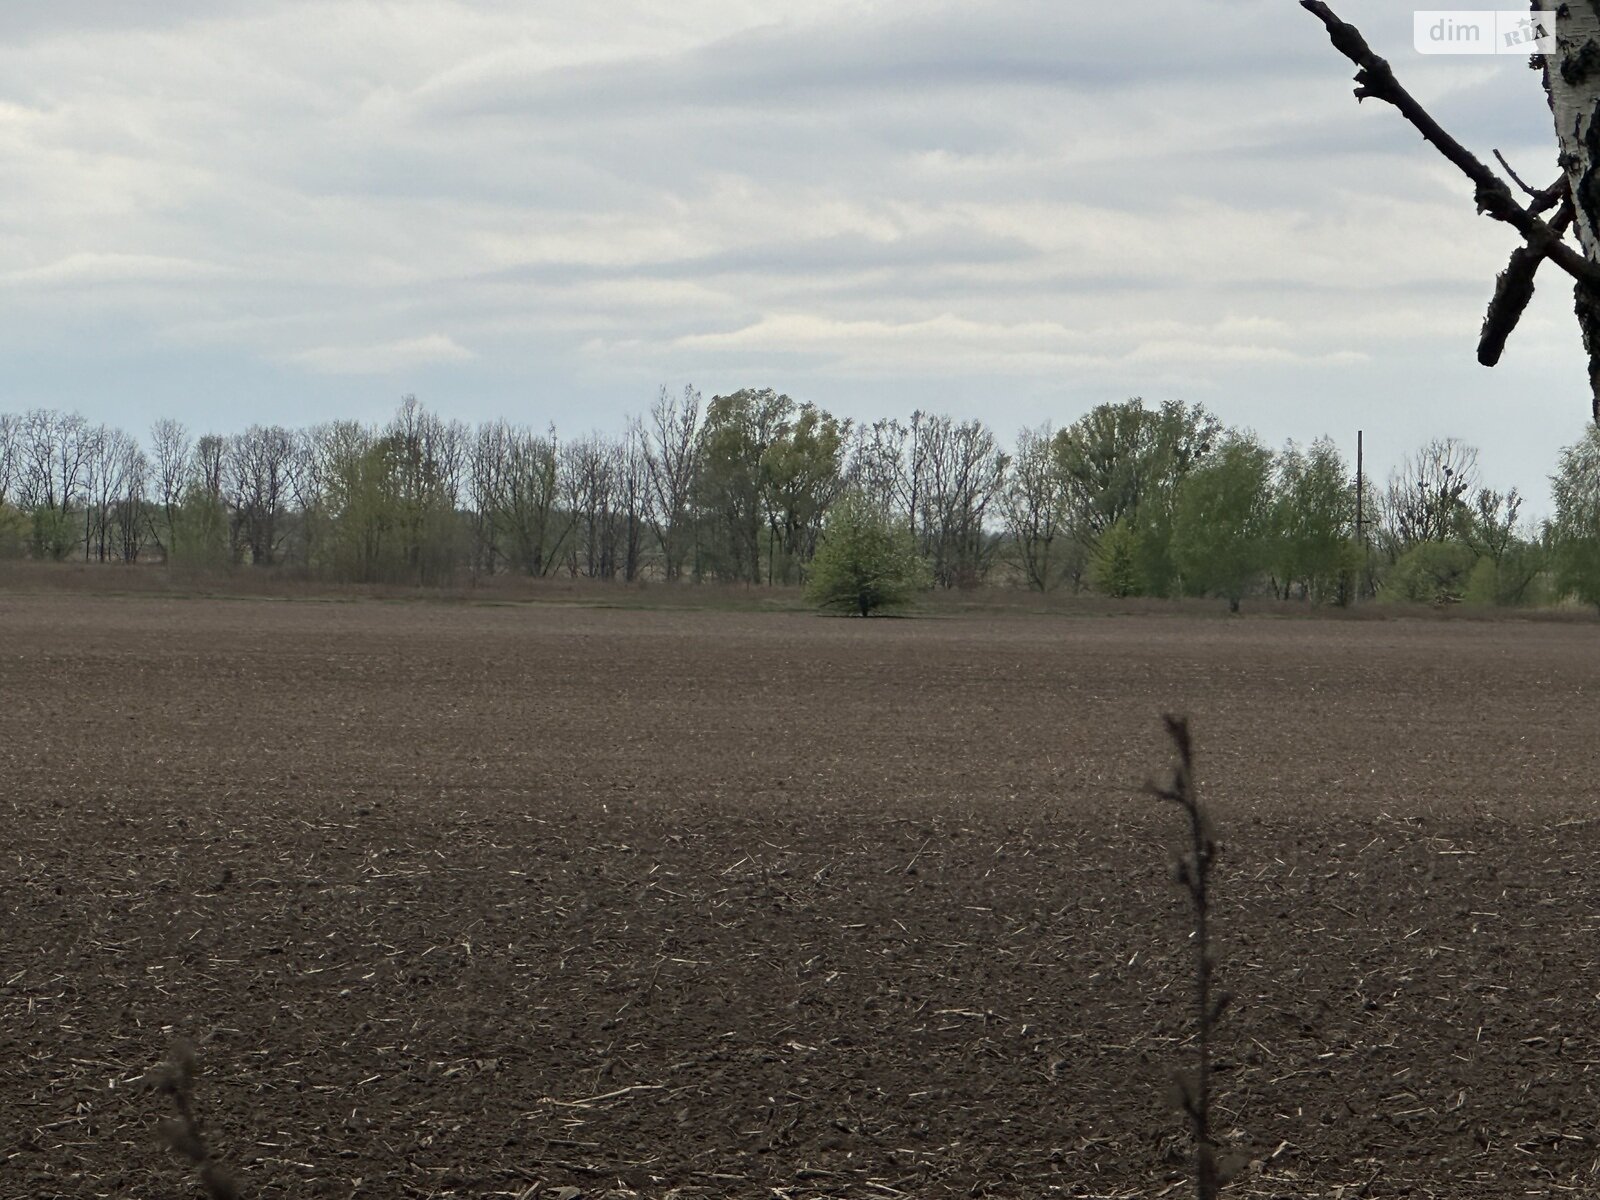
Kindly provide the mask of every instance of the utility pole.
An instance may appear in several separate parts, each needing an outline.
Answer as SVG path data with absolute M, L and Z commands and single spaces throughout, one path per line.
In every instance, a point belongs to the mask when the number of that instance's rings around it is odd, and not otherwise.
M 1357 581 L 1356 594 L 1357 599 L 1365 585 L 1369 566 L 1364 524 L 1364 431 L 1358 429 L 1357 442 L 1356 508 L 1355 532 L 1362 554 L 1361 574 Z
M 1364 546 L 1363 531 L 1364 472 L 1363 451 L 1364 431 L 1358 430 L 1357 451 L 1356 498 L 1356 517 L 1355 521 L 1357 538 Z

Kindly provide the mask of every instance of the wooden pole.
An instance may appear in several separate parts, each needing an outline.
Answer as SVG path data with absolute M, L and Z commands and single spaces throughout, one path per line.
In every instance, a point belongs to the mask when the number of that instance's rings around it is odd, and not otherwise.
M 1364 431 L 1358 429 L 1357 454 L 1356 536 L 1363 555 L 1361 574 L 1357 581 L 1356 595 L 1357 599 L 1366 583 L 1367 569 L 1366 539 L 1364 525 Z
M 1358 429 L 1357 456 L 1357 471 L 1356 484 L 1357 488 L 1356 503 L 1356 532 L 1357 538 L 1364 546 L 1363 533 L 1364 469 L 1363 455 L 1364 447 L 1364 432 Z

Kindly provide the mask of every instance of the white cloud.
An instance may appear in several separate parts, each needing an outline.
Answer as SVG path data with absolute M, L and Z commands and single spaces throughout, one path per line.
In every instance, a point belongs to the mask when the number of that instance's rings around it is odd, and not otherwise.
M 1559 285 L 1548 280 L 1497 374 L 1470 365 L 1482 306 L 1511 241 L 1473 213 L 1469 188 L 1391 110 L 1352 102 L 1348 68 L 1314 19 L 1284 0 L 1161 0 L 1126 11 L 1047 0 L 815 0 L 618 0 L 601 6 L 520 0 L 182 0 L 162 4 L 0 5 L 0 166 L 10 189 L 0 234 L 0 384 L 33 402 L 93 407 L 102 377 L 117 382 L 104 416 L 141 426 L 185 399 L 195 361 L 277 411 L 239 412 L 240 420 L 293 420 L 296 403 L 319 415 L 363 384 L 426 369 L 461 416 L 497 416 L 512 396 L 559 423 L 618 424 L 667 378 L 718 386 L 772 385 L 826 405 L 904 412 L 935 397 L 1012 427 L 1127 393 L 1202 392 L 1225 417 L 1304 438 L 1364 417 L 1416 410 L 1488 445 L 1508 393 L 1534 397 L 1517 411 L 1525 439 L 1564 440 L 1583 415 L 1580 351 Z M 1515 65 L 1411 56 L 1409 13 L 1381 0 L 1348 0 L 1341 8 L 1471 146 L 1504 148 L 1539 183 L 1554 175 L 1546 112 L 1535 78 Z M 1515 468 L 1532 485 L 1554 454 Z
M 320 373 L 344 375 L 374 375 L 393 374 L 433 364 L 466 362 L 474 358 L 474 354 L 446 335 L 431 334 L 421 337 L 377 345 L 321 346 L 296 352 L 287 356 L 289 360 Z
M 225 272 L 214 264 L 187 259 L 144 254 L 78 252 L 45 264 L 0 273 L 0 286 L 87 286 L 126 283 L 184 283 L 215 277 Z

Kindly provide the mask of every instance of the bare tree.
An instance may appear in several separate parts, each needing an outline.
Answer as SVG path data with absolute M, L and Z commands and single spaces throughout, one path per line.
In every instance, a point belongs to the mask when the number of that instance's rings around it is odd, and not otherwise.
M 929 491 L 940 466 L 934 461 L 938 453 L 937 442 L 948 433 L 950 418 L 932 416 L 917 409 L 905 423 L 893 418 L 880 419 L 864 429 L 856 441 L 846 474 L 849 485 L 857 488 L 884 513 L 904 520 L 923 554 L 930 553 L 933 535 L 929 531 Z
M 1031 588 L 1045 592 L 1060 579 L 1069 535 L 1067 523 L 1068 503 L 1065 479 L 1055 452 L 1055 436 L 1048 422 L 1038 428 L 1021 430 L 1006 482 L 1000 494 L 1000 507 L 1016 561 Z
M 92 432 L 81 415 L 37 409 L 29 412 L 23 420 L 19 449 L 20 469 L 19 487 L 26 507 L 47 509 L 66 517 L 82 500 L 84 466 L 91 448 Z
M 91 556 L 102 562 L 115 555 L 112 540 L 112 516 L 114 505 L 123 495 L 127 471 L 134 463 L 132 454 L 138 447 L 122 430 L 102 425 L 89 430 L 89 451 L 85 460 L 83 473 L 86 504 L 84 508 L 84 555 L 86 562 Z
M 135 439 L 120 429 L 103 425 L 89 431 L 89 452 L 84 465 L 85 515 L 84 530 L 85 559 L 135 561 L 143 544 L 143 526 L 146 522 L 145 499 L 149 462 Z
M 646 456 L 652 499 L 650 518 L 662 551 L 664 570 L 667 580 L 679 579 L 689 551 L 692 532 L 691 500 L 699 466 L 701 393 L 686 385 L 681 402 L 673 398 L 664 385 L 651 411 Z
M 1485 366 L 1494 366 L 1533 294 L 1535 273 L 1547 258 L 1574 280 L 1575 309 L 1588 358 L 1593 416 L 1600 422 L 1600 189 L 1593 186 L 1600 162 L 1600 9 L 1595 4 L 1532 0 L 1527 35 L 1554 120 L 1560 176 L 1538 191 L 1523 183 L 1496 150 L 1496 157 L 1527 200 L 1521 203 L 1509 183 L 1452 137 L 1398 81 L 1389 63 L 1374 52 L 1356 27 L 1338 18 L 1323 0 L 1300 0 L 1303 7 L 1322 21 L 1335 48 L 1357 66 L 1356 99 L 1376 98 L 1391 105 L 1472 182 L 1478 212 L 1514 227 L 1524 240 L 1497 279 L 1480 334 L 1477 359 Z M 1576 246 L 1564 240 L 1575 234 Z
M 1434 440 L 1415 452 L 1393 472 L 1382 500 L 1383 524 L 1379 538 L 1391 562 L 1406 550 L 1419 543 L 1449 541 L 1467 536 L 1472 516 L 1467 500 L 1478 486 L 1478 450 L 1453 438 Z
M 1468 541 L 1479 558 L 1489 558 L 1497 567 L 1502 566 L 1508 552 L 1517 540 L 1522 498 L 1515 487 L 1504 493 L 1485 487 L 1478 490 L 1472 509 Z
M 913 416 L 911 445 L 915 500 L 921 511 L 914 532 L 924 556 L 930 560 L 936 582 L 945 587 L 973 585 L 983 580 L 1000 541 L 986 525 L 989 508 L 999 495 L 1009 460 L 999 449 L 991 431 L 977 420 L 957 424 L 948 416 L 932 417 L 919 413 Z
M 84 503 L 85 470 L 92 443 L 92 433 L 82 416 L 35 408 L 23 417 L 17 444 L 17 464 L 13 470 L 19 505 L 33 515 L 32 550 L 36 557 L 65 558 L 77 541 L 71 519 L 72 511 Z
M 150 474 L 154 503 L 151 512 L 151 537 L 163 557 L 170 557 L 173 538 L 188 482 L 194 442 L 185 426 L 179 421 L 163 418 L 152 424 Z
M 54 423 L 58 414 L 48 410 L 34 409 L 21 418 L 16 434 L 15 463 L 13 467 L 14 485 L 20 506 L 32 510 L 48 507 L 53 510 L 58 506 L 53 480 L 54 446 L 56 433 Z
M 928 549 L 925 517 L 931 464 L 929 460 L 929 424 L 933 419 L 919 410 L 913 412 L 904 436 L 900 469 L 896 480 L 899 510 L 905 513 L 910 531 L 914 539 L 920 538 L 924 557 Z
M 144 546 L 145 532 L 152 524 L 148 513 L 147 488 L 150 475 L 150 461 L 135 439 L 126 436 L 121 439 L 121 488 L 114 498 L 111 516 L 116 553 L 124 563 L 135 563 Z
M 23 420 L 18 414 L 0 413 L 0 505 L 4 505 L 14 491 L 19 460 Z
M 860 426 L 853 440 L 845 473 L 846 486 L 855 488 L 881 513 L 909 519 L 915 506 L 915 493 L 908 495 L 908 484 L 914 485 L 914 478 L 905 468 L 906 449 L 910 430 L 901 422 L 891 419 L 880 419 L 869 425 Z
M 542 576 L 559 567 L 561 552 L 574 525 L 570 514 L 561 514 L 558 464 L 559 446 L 553 427 L 544 437 L 500 420 L 480 427 L 474 446 L 469 487 L 480 515 L 476 532 L 482 554 L 485 536 L 491 565 L 501 543 L 506 547 L 504 553 L 516 568 L 529 575 Z
M 277 562 L 286 531 L 284 518 L 293 489 L 293 473 L 297 465 L 294 434 L 281 426 L 265 427 L 257 425 L 229 439 L 225 463 L 228 490 L 233 501 L 233 525 L 236 543 L 248 552 L 254 565 L 272 565 Z
M 647 435 L 641 422 L 636 418 L 630 421 L 622 439 L 614 446 L 612 471 L 617 483 L 617 504 L 621 526 L 619 537 L 622 575 L 625 581 L 631 582 L 638 578 L 643 567 L 643 551 L 644 533 L 653 512 Z
M 468 460 L 467 490 L 472 519 L 473 543 L 472 567 L 474 578 L 480 573 L 493 576 L 499 564 L 500 508 L 510 464 L 512 429 L 504 420 L 480 425 L 473 440 Z
M 467 459 L 468 432 L 460 422 L 447 423 L 424 408 L 414 395 L 407 395 L 384 434 L 388 459 L 388 487 L 405 575 L 425 583 L 453 574 L 458 527 L 456 511 Z
M 289 506 L 295 517 L 295 524 L 299 537 L 298 555 L 308 570 L 315 569 L 321 549 L 319 541 L 326 528 L 322 486 L 324 480 L 318 437 L 321 426 L 291 430 L 292 435 Z
M 206 495 L 219 501 L 227 501 L 225 464 L 228 450 L 228 440 L 218 435 L 203 435 L 194 445 L 190 474 L 192 484 Z
M 616 460 L 614 449 L 599 433 L 567 443 L 561 448 L 559 465 L 562 505 L 576 523 L 575 536 L 567 541 L 566 560 L 571 575 L 581 573 L 590 578 L 612 578 L 616 571 L 617 537 L 615 506 L 618 481 L 615 474 Z

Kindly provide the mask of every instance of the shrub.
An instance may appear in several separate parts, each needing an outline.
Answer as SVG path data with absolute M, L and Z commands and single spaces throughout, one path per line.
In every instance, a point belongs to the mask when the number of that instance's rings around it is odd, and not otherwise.
M 1593 536 L 1575 536 L 1568 534 L 1558 534 L 1553 546 L 1553 557 L 1556 570 L 1556 585 L 1562 594 L 1574 597 L 1583 603 L 1600 607 L 1600 539 Z
M 0 501 L 0 559 L 14 559 L 24 557 L 27 551 L 29 538 L 30 522 L 28 515 L 8 503 Z
M 855 611 L 864 617 L 877 609 L 908 605 L 916 592 L 932 586 L 927 564 L 917 555 L 909 533 L 860 494 L 852 491 L 839 499 L 828 513 L 818 549 L 809 567 L 806 598 L 821 607 Z
M 1510 548 L 1498 561 L 1488 557 L 1480 558 L 1470 574 L 1464 594 L 1466 603 L 1494 606 L 1539 606 L 1549 600 L 1543 548 L 1535 544 L 1520 544 Z
M 1433 604 L 1457 603 L 1466 595 L 1470 577 L 1476 564 L 1476 558 L 1471 549 L 1460 542 L 1422 542 L 1405 551 L 1386 573 L 1382 582 L 1382 593 L 1386 599 Z
M 62 561 L 68 558 L 78 544 L 79 532 L 78 525 L 70 515 L 48 506 L 38 506 L 31 513 L 30 541 L 32 554 L 35 559 Z

